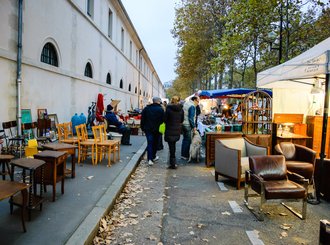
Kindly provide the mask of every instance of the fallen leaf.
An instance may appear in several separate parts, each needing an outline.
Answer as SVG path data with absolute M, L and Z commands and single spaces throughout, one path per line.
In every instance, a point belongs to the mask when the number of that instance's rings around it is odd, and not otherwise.
M 202 241 L 207 242 L 209 242 L 209 240 L 205 238 L 203 239 L 202 240 Z
M 157 239 L 158 238 L 153 235 L 150 235 L 149 239 L 152 241 L 156 241 Z
M 90 180 L 95 176 L 88 176 L 87 179 Z
M 288 214 L 286 213 L 279 213 L 280 216 L 288 216 Z
M 220 213 L 223 215 L 230 215 L 232 214 L 227 211 Z
M 206 225 L 200 223 L 198 224 L 197 225 L 198 228 L 202 228 L 206 226 Z
M 133 218 L 138 218 L 138 215 L 134 214 L 129 214 L 128 217 Z
M 287 232 L 281 232 L 281 236 L 283 237 L 287 237 L 288 236 Z

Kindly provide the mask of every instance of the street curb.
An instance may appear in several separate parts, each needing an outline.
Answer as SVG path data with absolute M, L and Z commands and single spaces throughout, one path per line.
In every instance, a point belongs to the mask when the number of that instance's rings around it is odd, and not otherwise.
M 106 215 L 113 207 L 117 198 L 126 184 L 135 169 L 140 161 L 145 151 L 147 146 L 147 142 L 145 142 L 130 160 L 124 168 L 118 175 L 113 182 L 108 188 L 102 197 L 98 201 L 95 206 L 91 211 L 85 218 L 70 237 L 65 244 L 67 245 L 71 245 L 92 244 L 94 238 L 97 233 L 100 219 Z

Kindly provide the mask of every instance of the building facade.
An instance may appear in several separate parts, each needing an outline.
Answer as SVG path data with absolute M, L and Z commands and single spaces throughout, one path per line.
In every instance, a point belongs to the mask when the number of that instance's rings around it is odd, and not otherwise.
M 165 90 L 141 41 L 120 0 L 43 0 L 23 1 L 2 0 L 0 8 L 0 97 L 2 101 L 0 109 L 0 122 L 16 120 L 19 109 L 31 109 L 32 120 L 37 121 L 37 109 L 47 109 L 49 114 L 56 114 L 60 122 L 69 121 L 74 114 L 83 112 L 86 116 L 90 102 L 95 102 L 99 93 L 103 94 L 105 107 L 112 99 L 120 100 L 118 107 L 123 113 L 132 108 L 142 108 L 154 96 L 165 97 Z M 17 50 L 18 46 L 19 2 L 22 2 L 22 42 L 21 75 L 17 76 L 18 64 Z M 19 76 L 21 81 L 19 87 L 17 81 Z

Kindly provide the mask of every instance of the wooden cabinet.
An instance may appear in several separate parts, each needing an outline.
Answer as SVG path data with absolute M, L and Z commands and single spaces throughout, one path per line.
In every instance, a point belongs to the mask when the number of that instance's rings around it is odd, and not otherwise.
M 271 134 L 272 130 L 272 99 L 266 92 L 262 91 L 256 91 L 250 93 L 246 95 L 242 103 L 242 113 L 243 121 L 242 119 L 243 131 L 244 134 Z
M 221 138 L 227 138 L 242 137 L 242 133 L 238 132 L 232 132 L 234 133 L 228 132 L 208 132 L 204 135 L 206 135 L 206 150 L 205 165 L 208 167 L 214 165 L 215 157 L 215 140 Z
M 307 135 L 311 137 L 313 137 L 307 142 L 307 146 L 317 152 L 317 157 L 319 157 L 319 154 L 321 150 L 322 133 L 323 117 L 324 116 L 307 116 L 306 120 L 307 128 Z M 329 150 L 330 130 L 330 118 L 328 118 L 327 129 L 327 131 L 326 136 L 327 134 L 325 149 L 325 153 L 328 158 L 329 158 L 330 154 Z

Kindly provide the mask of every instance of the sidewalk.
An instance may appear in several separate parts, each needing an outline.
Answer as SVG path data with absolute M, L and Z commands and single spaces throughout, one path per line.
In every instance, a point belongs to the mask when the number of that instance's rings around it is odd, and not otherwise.
M 1 240 L 0 244 L 48 244 L 46 245 L 55 244 L 82 244 L 87 240 L 90 233 L 93 228 L 98 225 L 99 220 L 110 206 L 118 193 L 143 154 L 146 147 L 146 141 L 145 136 L 131 136 L 131 146 L 121 145 L 121 150 L 120 155 L 121 161 L 113 164 L 108 169 L 106 159 L 96 166 L 92 166 L 90 159 L 87 159 L 83 165 L 76 165 L 76 175 L 75 179 L 65 178 L 65 192 L 62 196 L 59 189 L 60 183 L 58 185 L 55 202 L 51 201 L 52 190 L 48 187 L 48 192 L 44 194 L 45 199 L 42 210 L 37 209 L 32 211 L 32 216 L 31 221 L 26 221 L 27 232 L 23 234 L 21 225 L 19 208 L 14 207 L 13 215 L 10 215 L 10 210 L 8 201 L 4 200 L 0 202 L 0 234 Z M 68 158 L 68 166 L 72 158 Z

